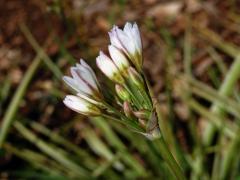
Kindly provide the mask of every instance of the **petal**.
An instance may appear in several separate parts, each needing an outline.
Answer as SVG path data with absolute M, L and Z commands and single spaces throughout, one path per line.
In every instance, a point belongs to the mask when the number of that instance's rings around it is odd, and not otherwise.
M 137 24 L 135 23 L 132 25 L 131 23 L 127 22 L 124 27 L 124 30 L 123 30 L 127 35 L 129 37 L 130 41 L 134 42 L 135 46 L 136 49 L 134 50 L 138 50 L 138 51 L 141 55 L 142 47 L 142 46 L 140 34 Z
M 139 29 L 136 23 L 133 24 L 132 33 L 134 37 L 137 48 L 141 54 L 142 49 L 142 45 L 141 38 L 140 34 Z
M 124 27 L 123 31 L 127 34 L 129 34 L 127 35 L 131 34 L 132 26 L 132 24 L 128 22 L 127 22 Z
M 74 90 L 78 92 L 80 92 L 80 91 L 79 87 L 77 83 L 73 78 L 66 76 L 64 76 L 63 79 L 64 82 L 70 87 Z
M 64 104 L 71 109 L 72 109 L 72 110 L 85 115 L 91 115 L 96 116 L 94 115 L 99 115 L 101 114 L 101 110 L 100 112 L 99 108 L 92 104 L 87 101 L 86 100 L 76 96 L 71 95 L 67 95 L 63 101 Z
M 79 93 L 76 95 L 83 99 L 93 104 L 97 105 L 101 104 L 97 101 L 96 101 L 93 99 L 82 93 Z
M 123 31 L 121 29 L 117 29 L 117 33 L 118 37 L 121 42 L 121 43 L 125 48 L 131 57 L 132 56 L 135 54 L 135 49 L 136 51 L 135 45 L 131 38 Z
M 71 95 L 67 95 L 63 101 L 64 104 L 71 109 L 79 113 L 84 113 L 89 111 L 89 107 L 87 106 L 91 105 L 86 101 L 76 96 Z
M 97 65 L 104 74 L 111 79 L 112 79 L 115 73 L 119 73 L 119 71 L 111 59 L 102 52 L 100 52 L 100 54 L 96 59 L 96 61 Z
M 80 64 L 86 68 L 87 68 L 92 71 L 93 71 L 91 67 L 82 59 L 80 59 Z
M 123 53 L 123 51 L 122 53 L 119 49 L 112 45 L 109 45 L 108 47 L 110 55 L 113 61 L 120 70 L 124 68 L 125 68 L 129 67 L 129 63 L 127 59 Z
M 79 75 L 83 81 L 87 84 L 88 84 L 93 88 L 97 90 L 98 90 L 98 89 L 95 79 L 92 75 L 93 74 L 89 71 L 90 70 L 81 65 L 79 65 L 76 70 Z
M 95 74 L 91 67 L 82 59 L 80 59 L 80 61 L 81 65 L 87 69 L 91 75 L 93 80 L 94 80 L 95 84 L 94 86 L 98 91 L 98 87 L 100 87 L 100 86 L 97 79 Z
M 73 77 L 73 78 L 77 83 L 78 87 L 80 91 L 81 93 L 81 91 L 87 94 L 92 94 L 92 90 L 89 86 L 83 79 L 83 77 L 82 77 L 79 69 L 75 67 L 72 67 L 71 69 L 71 73 Z
M 115 25 L 109 33 L 110 40 L 111 44 L 115 46 L 120 49 L 124 49 L 124 48 L 121 43 L 119 39 L 118 40 L 117 29 L 120 29 L 116 26 Z

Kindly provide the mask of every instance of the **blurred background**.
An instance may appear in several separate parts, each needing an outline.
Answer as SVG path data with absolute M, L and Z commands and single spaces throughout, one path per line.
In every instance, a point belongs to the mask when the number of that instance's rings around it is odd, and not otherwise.
M 184 90 L 178 77 L 185 74 L 193 77 L 214 89 L 218 89 L 229 67 L 238 54 L 240 47 L 240 1 L 236 0 L 221 1 L 217 0 L 202 1 L 198 0 L 171 1 L 159 0 L 65 0 L 46 0 L 42 1 L 32 0 L 12 0 L 8 1 L 0 0 L 0 122 L 7 121 L 9 126 L 3 146 L 0 151 L 0 179 L 34 178 L 45 179 L 69 179 L 83 176 L 107 179 L 153 179 L 157 177 L 161 179 L 172 179 L 172 176 L 154 144 L 146 140 L 140 135 L 133 133 L 120 124 L 99 118 L 88 118 L 77 114 L 65 107 L 62 102 L 63 97 L 70 92 L 61 80 L 62 74 L 69 75 L 69 69 L 81 58 L 85 59 L 96 71 L 101 82 L 106 80 L 101 73 L 96 69 L 95 58 L 100 50 L 106 51 L 109 43 L 108 32 L 114 24 L 122 27 L 127 22 L 137 22 L 142 36 L 144 60 L 144 69 L 153 88 L 155 94 L 159 99 L 165 117 L 170 135 L 168 141 L 174 155 L 182 165 L 187 176 L 192 178 L 209 177 L 213 168 L 212 150 L 203 154 L 199 145 L 199 138 L 207 118 L 202 111 L 194 110 L 186 101 L 186 94 L 193 96 L 200 106 L 206 109 L 210 107 L 211 102 L 201 97 L 189 94 Z M 239 175 L 239 156 L 236 156 L 236 165 L 232 177 Z M 234 91 L 237 98 L 239 92 L 237 86 Z M 206 154 L 208 161 L 204 159 Z

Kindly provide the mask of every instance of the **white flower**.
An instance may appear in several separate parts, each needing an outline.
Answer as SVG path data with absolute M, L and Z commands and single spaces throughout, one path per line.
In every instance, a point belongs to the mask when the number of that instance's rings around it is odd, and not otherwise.
M 130 39 L 134 42 L 136 50 L 141 54 L 142 52 L 142 44 L 139 30 L 137 24 L 135 23 L 132 25 L 131 23 L 127 22 L 124 27 L 123 31 L 126 33 L 129 38 Z
M 127 59 L 121 50 L 120 50 L 114 46 L 113 45 L 109 45 L 108 47 L 110 56 L 111 56 L 111 58 L 120 71 L 125 72 L 128 67 L 130 66 L 128 61 Z
M 101 114 L 100 110 L 94 105 L 83 99 L 79 97 L 71 95 L 67 95 L 63 101 L 64 104 L 69 108 L 76 112 L 80 113 L 84 115 L 87 115 L 96 116 Z
M 142 64 L 142 46 L 140 34 L 138 27 L 136 23 L 132 24 L 127 22 L 124 27 L 123 30 L 120 29 L 116 26 L 115 25 L 109 33 L 111 44 L 124 52 L 129 58 L 135 66 L 139 69 L 141 68 Z
M 110 79 L 115 82 L 118 82 L 120 84 L 124 82 L 124 80 L 120 73 L 120 71 L 111 59 L 107 56 L 101 51 L 100 52 L 100 53 L 98 57 L 97 56 L 96 61 L 97 65 L 102 72 Z
M 69 86 L 75 90 L 80 97 L 85 99 L 86 100 L 93 99 L 93 101 L 98 102 L 95 100 L 97 100 L 101 99 L 101 95 L 99 91 L 99 85 L 95 74 L 91 68 L 85 61 L 81 59 L 80 62 L 80 64 L 78 64 L 74 67 L 71 68 L 71 71 L 72 77 L 64 76 L 63 79 Z

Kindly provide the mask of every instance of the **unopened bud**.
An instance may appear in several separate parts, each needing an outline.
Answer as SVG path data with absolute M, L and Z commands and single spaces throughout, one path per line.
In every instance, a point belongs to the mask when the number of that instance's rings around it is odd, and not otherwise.
M 67 95 L 63 101 L 64 104 L 68 107 L 74 111 L 84 115 L 91 116 L 96 116 L 101 115 L 101 112 L 99 108 L 93 104 L 84 99 L 81 98 L 76 96 L 71 95 Z
M 100 51 L 99 55 L 96 59 L 97 66 L 99 67 L 99 68 L 108 78 L 117 83 L 122 84 L 124 83 L 124 80 L 122 76 L 120 71 L 111 59 L 106 55 L 102 52 Z
M 124 101 L 130 101 L 130 95 L 126 89 L 120 85 L 116 84 L 115 87 L 116 92 L 119 97 Z
M 144 83 L 143 79 L 139 73 L 132 67 L 129 67 L 128 70 L 129 77 L 131 82 L 135 85 L 140 88 L 143 88 L 144 87 Z
M 142 44 L 140 34 L 138 27 L 136 23 L 132 24 L 127 22 L 122 30 L 115 26 L 113 28 L 109 33 L 111 44 L 117 48 L 125 53 L 132 62 L 137 69 L 140 70 L 142 69 Z
M 112 45 L 108 45 L 110 46 L 108 47 L 111 58 L 119 70 L 121 71 L 122 75 L 125 75 L 126 73 L 126 69 L 130 66 L 128 61 L 123 52 L 119 49 Z
M 133 113 L 131 105 L 130 106 L 129 102 L 125 101 L 123 104 L 123 109 L 125 114 L 128 118 L 132 118 L 133 117 Z

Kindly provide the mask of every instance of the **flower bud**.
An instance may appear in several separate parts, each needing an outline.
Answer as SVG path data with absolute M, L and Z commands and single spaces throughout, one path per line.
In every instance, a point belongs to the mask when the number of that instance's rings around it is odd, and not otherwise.
M 125 101 L 123 104 L 123 109 L 125 114 L 128 118 L 132 118 L 133 117 L 133 113 L 131 105 L 130 106 L 129 102 Z
M 143 79 L 139 73 L 132 67 L 129 67 L 128 72 L 130 79 L 131 82 L 135 85 L 141 89 L 145 88 L 144 87 L 144 83 Z
M 113 45 L 124 52 L 129 58 L 137 69 L 140 70 L 141 70 L 142 66 L 142 46 L 140 34 L 138 27 L 136 23 L 132 24 L 130 23 L 126 23 L 123 29 L 123 30 L 118 28 L 117 26 L 114 26 L 112 29 L 109 33 L 111 44 Z
M 117 67 L 122 73 L 124 76 L 124 73 L 126 73 L 127 68 L 130 66 L 128 61 L 123 52 L 114 46 L 113 45 L 109 45 L 109 47 L 108 47 L 111 58 Z
M 119 83 L 120 84 L 124 83 L 124 80 L 122 76 L 121 75 L 120 71 L 116 66 L 112 60 L 102 52 L 100 50 L 100 53 L 98 57 L 97 56 L 96 61 L 97 65 L 102 72 L 110 79 L 115 82 Z
M 101 113 L 101 112 L 98 107 L 97 107 L 89 102 L 79 97 L 71 95 L 67 95 L 63 101 L 64 104 L 68 107 L 74 111 L 84 115 L 95 116 L 100 115 Z
M 116 92 L 119 97 L 124 101 L 130 101 L 130 95 L 126 89 L 120 85 L 116 84 L 115 87 Z
M 99 84 L 98 82 L 95 74 L 89 65 L 82 59 L 80 60 L 80 64 L 78 64 L 74 67 L 71 68 L 71 73 L 72 77 L 66 76 L 63 77 L 63 81 L 69 86 L 76 91 L 78 95 L 84 99 L 89 99 L 92 101 L 101 101 L 102 96 L 99 90 Z

